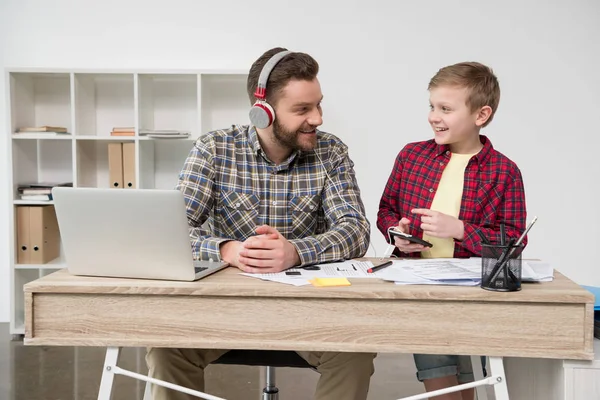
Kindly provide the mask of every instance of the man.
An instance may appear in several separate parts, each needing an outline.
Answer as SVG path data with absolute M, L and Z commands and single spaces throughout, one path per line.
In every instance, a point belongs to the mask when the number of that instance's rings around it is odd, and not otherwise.
M 194 256 L 198 259 L 224 260 L 243 271 L 251 273 L 279 272 L 294 266 L 302 266 L 363 256 L 369 244 L 370 230 L 346 145 L 333 135 L 316 130 L 322 123 L 322 93 L 317 77 L 319 66 L 310 55 L 274 48 L 263 54 L 250 68 L 247 87 L 252 107 L 250 114 L 252 124 L 211 132 L 198 138 L 185 163 L 176 187 L 184 193 Z M 315 399 L 366 400 L 375 353 L 298 352 L 321 373 L 315 395 Z M 202 391 L 204 387 L 204 368 L 228 350 L 178 349 L 151 348 L 146 357 L 152 377 Z M 153 385 L 154 399 L 191 399 L 187 395 Z M 207 220 L 208 230 L 202 227 Z

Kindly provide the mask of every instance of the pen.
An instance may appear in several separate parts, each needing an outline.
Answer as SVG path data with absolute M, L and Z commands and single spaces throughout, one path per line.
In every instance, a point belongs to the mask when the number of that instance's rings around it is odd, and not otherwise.
M 500 225 L 500 245 L 503 246 L 505 245 L 506 236 L 505 235 L 505 225 L 506 224 L 502 223 Z
M 391 260 L 388 261 L 383 263 L 367 270 L 368 273 L 373 273 L 386 267 L 393 264 L 393 261 Z
M 500 256 L 496 262 L 494 268 L 493 268 L 487 281 L 487 286 L 489 286 L 497 277 L 500 271 L 506 263 L 513 251 L 512 246 L 516 246 L 514 238 L 509 240 L 508 244 L 502 252 Z M 506 273 L 505 276 L 506 279 Z
M 490 243 L 487 238 L 481 231 L 480 229 L 477 229 L 476 232 L 480 238 L 483 244 L 490 246 Z M 495 248 L 491 247 L 489 247 L 490 251 L 492 252 L 494 257 L 497 258 L 499 257 L 498 253 L 497 253 Z
M 535 216 L 528 226 L 525 231 L 518 240 L 515 244 L 515 246 L 519 246 L 524 239 L 524 238 L 527 234 L 531 228 L 537 220 L 537 216 Z
M 320 267 L 315 265 L 311 266 L 309 266 L 301 267 L 301 269 L 313 271 L 320 270 Z
M 477 229 L 476 232 L 480 238 L 483 243 L 487 245 L 489 245 L 490 244 L 488 240 L 484 234 L 482 233 L 480 229 Z
M 488 285 L 497 278 L 500 271 L 508 261 L 514 252 L 519 246 L 522 242 L 529 231 L 537 220 L 537 216 L 536 215 L 529 224 L 526 229 L 513 246 L 514 238 L 509 242 L 507 247 L 500 257 L 493 270 L 488 281 Z

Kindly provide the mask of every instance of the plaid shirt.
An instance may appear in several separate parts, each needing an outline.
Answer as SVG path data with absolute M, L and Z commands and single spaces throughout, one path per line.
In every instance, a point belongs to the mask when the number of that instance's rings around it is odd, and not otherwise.
M 462 241 L 455 240 L 454 257 L 481 256 L 480 238 L 475 231 L 479 228 L 492 244 L 500 242 L 500 223 L 504 221 L 507 237 L 517 238 L 524 232 L 526 223 L 526 207 L 524 189 L 521 173 L 516 164 L 499 152 L 495 150 L 487 137 L 479 135 L 484 148 L 471 158 L 465 170 L 462 199 L 458 218 L 464 222 L 464 237 Z M 398 155 L 381 199 L 378 213 L 377 226 L 387 239 L 387 229 L 392 226 L 397 226 L 400 219 L 405 216 L 411 220 L 410 234 L 422 237 L 418 216 L 410 212 L 414 208 L 430 208 L 444 169 L 451 157 L 448 145 L 437 145 L 434 140 L 409 144 L 404 147 Z M 420 257 L 419 253 L 403 254 L 397 248 L 395 253 L 405 257 Z M 528 243 L 525 237 L 523 244 Z
M 349 158 L 346 145 L 333 135 L 317 131 L 317 145 L 314 151 L 306 152 L 297 151 L 281 164 L 277 165 L 269 160 L 261 147 L 254 127 L 234 125 L 230 129 L 213 131 L 197 139 L 184 164 L 176 188 L 183 192 L 186 205 L 194 258 L 220 260 L 220 243 L 230 239 L 242 241 L 254 235 L 256 227 L 265 224 L 275 228 L 296 247 L 302 265 L 347 259 L 365 255 L 370 239 L 370 224 L 367 220 L 353 168 L 354 164 Z

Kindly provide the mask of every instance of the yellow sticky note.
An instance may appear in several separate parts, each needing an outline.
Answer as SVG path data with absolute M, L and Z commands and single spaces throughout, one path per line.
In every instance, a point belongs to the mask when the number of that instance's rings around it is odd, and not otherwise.
M 334 286 L 350 286 L 351 284 L 348 280 L 347 278 L 313 278 L 313 279 L 309 281 L 312 285 L 317 287 Z

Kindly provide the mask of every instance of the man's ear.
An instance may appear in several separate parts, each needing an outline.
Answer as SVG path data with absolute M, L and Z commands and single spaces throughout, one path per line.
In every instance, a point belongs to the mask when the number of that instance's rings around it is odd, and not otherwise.
M 475 122 L 477 126 L 481 127 L 482 126 L 486 123 L 492 114 L 492 108 L 489 106 L 483 106 L 477 113 Z

